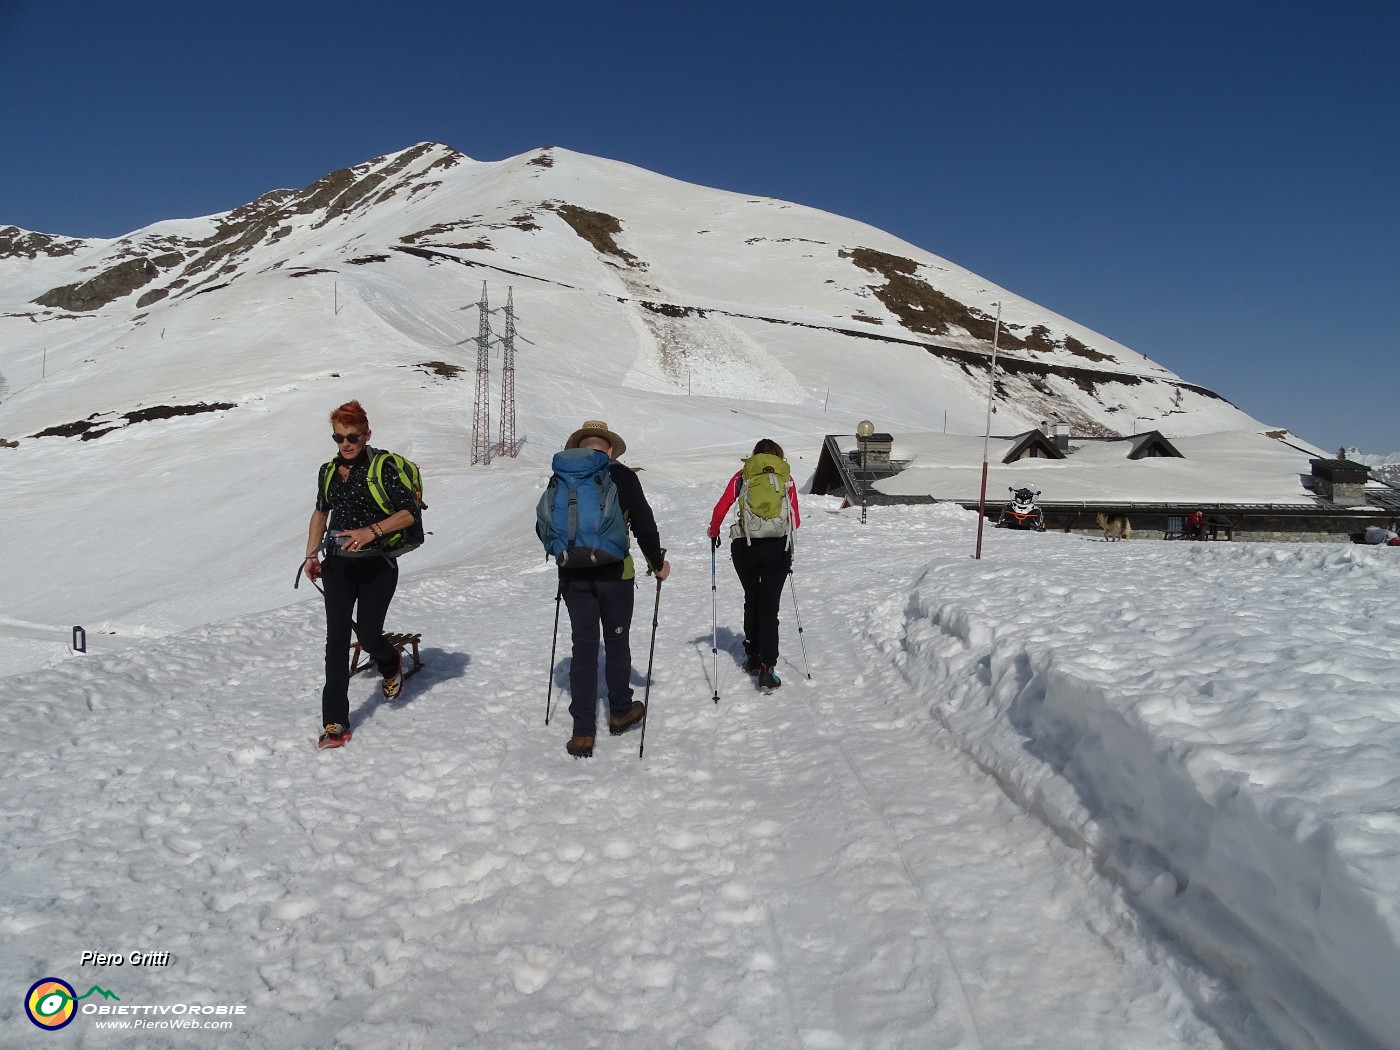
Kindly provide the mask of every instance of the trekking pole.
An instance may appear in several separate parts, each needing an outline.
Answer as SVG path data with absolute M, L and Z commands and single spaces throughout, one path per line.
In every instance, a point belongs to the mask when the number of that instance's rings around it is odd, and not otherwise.
M 662 582 L 658 577 L 657 581 L 649 655 L 644 696 L 644 713 L 642 721 L 639 745 L 639 761 L 644 751 L 646 725 L 649 712 L 649 694 L 651 685 L 656 634 L 659 618 L 659 606 Z M 661 551 L 661 561 L 664 566 L 666 552 L 664 547 Z
M 561 581 L 556 594 L 556 608 L 549 666 L 549 681 L 547 693 L 547 701 L 545 725 L 549 725 L 552 697 L 552 688 L 555 675 L 554 671 L 557 646 L 557 632 L 559 620 L 563 585 Z
M 712 680 L 714 688 L 713 702 L 717 705 L 720 699 L 717 686 L 717 584 L 716 549 L 712 542 Z
M 794 575 L 790 567 L 788 574 L 798 632 L 804 663 L 804 671 L 808 680 L 812 678 L 808 662 L 800 616 L 795 588 Z

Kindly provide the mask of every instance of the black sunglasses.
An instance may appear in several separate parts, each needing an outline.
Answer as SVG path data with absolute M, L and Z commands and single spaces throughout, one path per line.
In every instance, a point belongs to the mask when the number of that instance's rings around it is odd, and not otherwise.
M 358 445 L 363 439 L 363 435 L 355 433 L 347 434 L 339 434 L 333 432 L 332 437 L 334 442 L 338 445 L 344 443 L 348 443 L 352 445 Z

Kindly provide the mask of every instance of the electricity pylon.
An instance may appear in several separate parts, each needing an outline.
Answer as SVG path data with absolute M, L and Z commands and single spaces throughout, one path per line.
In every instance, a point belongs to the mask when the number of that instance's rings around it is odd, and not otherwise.
M 487 286 L 483 281 L 480 301 L 461 308 L 468 309 L 475 307 L 479 310 L 479 330 L 475 340 L 477 348 L 476 388 L 474 396 L 471 463 L 489 465 L 493 450 L 490 438 L 489 407 L 490 386 L 489 377 L 489 357 L 492 334 L 490 326 Z M 471 340 L 461 340 L 462 344 Z
M 498 454 L 503 457 L 515 457 L 517 453 L 516 442 L 514 382 L 515 374 L 514 356 L 516 335 L 513 302 L 513 288 L 508 288 L 508 298 L 505 310 L 505 332 L 502 343 L 501 415 Z

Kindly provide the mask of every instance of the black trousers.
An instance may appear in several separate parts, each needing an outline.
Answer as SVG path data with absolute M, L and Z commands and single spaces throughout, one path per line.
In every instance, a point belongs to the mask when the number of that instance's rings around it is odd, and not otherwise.
M 325 656 L 325 683 L 322 696 L 323 724 L 339 723 L 348 726 L 349 651 L 352 633 L 351 619 L 356 621 L 355 635 L 363 650 L 374 659 L 381 674 L 390 675 L 398 668 L 399 654 L 384 638 L 383 627 L 387 611 L 396 589 L 398 578 L 398 562 L 378 556 L 355 558 L 331 555 L 324 560 L 321 583 L 325 593 L 327 632 Z
M 751 543 L 740 537 L 731 543 L 731 557 L 744 593 L 744 634 L 752 651 L 762 664 L 773 667 L 779 654 L 779 609 L 783 587 L 792 565 L 792 552 L 785 538 L 755 539 Z
M 630 629 L 635 597 L 635 580 L 567 580 L 562 583 L 563 597 L 571 623 L 572 655 L 570 668 L 571 714 L 575 736 L 595 736 L 597 725 L 597 674 L 600 631 L 605 653 L 604 675 L 610 714 L 623 715 L 630 707 L 634 696 L 631 684 Z

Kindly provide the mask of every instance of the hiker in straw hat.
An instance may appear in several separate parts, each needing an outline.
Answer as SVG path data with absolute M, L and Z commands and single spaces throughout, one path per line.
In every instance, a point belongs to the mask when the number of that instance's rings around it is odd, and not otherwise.
M 541 503 L 538 531 L 559 564 L 559 592 L 567 608 L 571 625 L 572 655 L 570 670 L 572 733 L 566 750 L 576 757 L 591 757 L 597 730 L 597 672 L 600 635 L 604 648 L 604 675 L 607 691 L 609 733 L 617 736 L 639 726 L 646 711 L 643 701 L 633 700 L 630 635 L 637 581 L 628 532 L 635 538 L 650 572 L 661 582 L 670 575 L 653 513 L 635 472 L 617 461 L 628 446 L 603 420 L 587 420 L 566 439 L 565 451 L 556 455 L 551 489 Z M 609 533 L 617 544 L 609 553 L 590 547 L 586 556 L 574 557 L 579 548 L 567 549 L 572 539 L 556 540 L 553 550 L 547 537 L 569 531 L 559 522 L 552 528 L 547 518 L 546 502 L 561 478 L 561 468 L 572 468 L 579 476 L 596 477 L 601 487 L 610 483 L 616 492 L 614 520 L 598 523 L 599 545 L 606 544 Z

